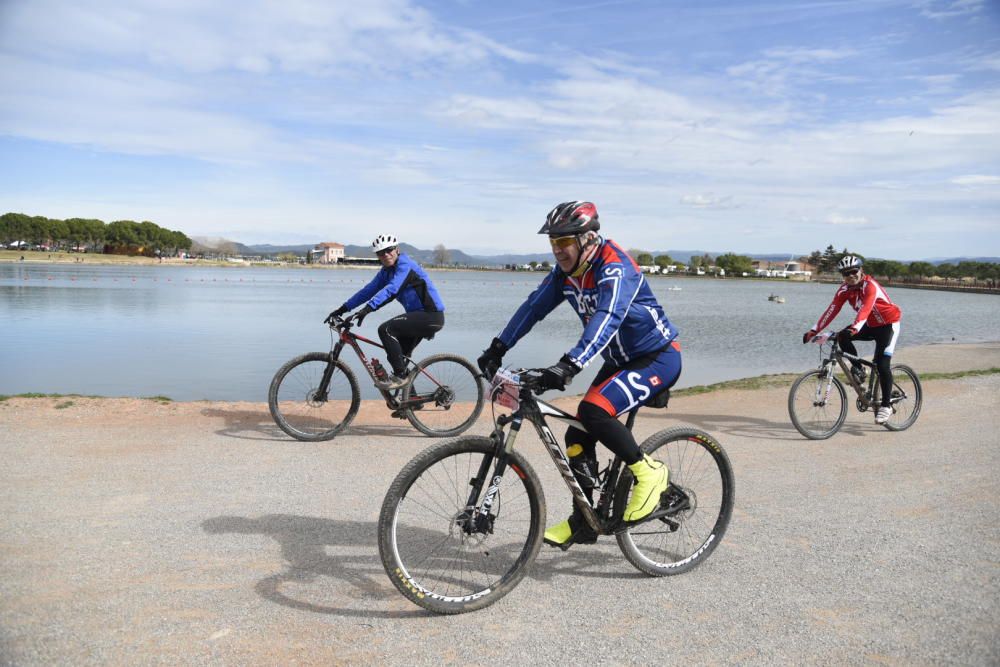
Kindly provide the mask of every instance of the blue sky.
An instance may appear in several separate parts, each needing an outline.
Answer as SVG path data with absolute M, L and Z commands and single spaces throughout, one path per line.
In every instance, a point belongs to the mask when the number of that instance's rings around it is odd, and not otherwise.
M 247 243 L 365 242 L 385 231 L 421 248 L 443 245 L 472 252 L 538 252 L 547 247 L 535 233 L 552 205 L 571 198 L 597 203 L 606 235 L 631 248 L 805 253 L 831 243 L 873 256 L 907 259 L 962 255 L 1000 255 L 1000 3 L 995 0 L 844 0 L 785 2 L 631 0 L 580 2 L 446 0 L 286 1 L 114 0 L 0 0 L 0 210 L 58 217 L 146 220 L 193 235 L 220 236 Z

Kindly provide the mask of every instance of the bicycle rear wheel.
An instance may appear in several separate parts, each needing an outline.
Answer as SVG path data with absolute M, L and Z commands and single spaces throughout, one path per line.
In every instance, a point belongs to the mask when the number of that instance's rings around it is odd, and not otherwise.
M 666 514 L 631 527 L 616 535 L 619 546 L 628 561 L 640 571 L 653 576 L 675 575 L 688 571 L 707 559 L 723 538 L 732 514 L 735 498 L 735 481 L 730 461 L 719 443 L 707 433 L 696 429 L 680 427 L 654 433 L 642 445 L 642 450 L 668 466 L 669 486 L 660 508 L 672 507 Z M 616 486 L 615 507 L 624 507 L 633 483 L 632 473 L 626 468 Z
M 846 419 L 848 406 L 844 386 L 837 377 L 828 378 L 826 369 L 806 372 L 796 380 L 789 391 L 788 408 L 791 420 L 796 429 L 805 437 L 816 440 L 829 438 L 839 430 Z
M 481 412 L 485 398 L 485 391 L 478 372 L 466 359 L 457 355 L 440 354 L 428 357 L 417 364 L 417 372 L 412 382 L 403 388 L 401 398 L 404 404 L 410 401 L 421 401 L 418 405 L 406 409 L 405 415 L 412 425 L 422 433 L 435 437 L 458 436 L 473 424 Z
M 910 427 L 918 418 L 922 404 L 922 388 L 918 377 L 913 369 L 905 365 L 893 365 L 891 368 L 893 380 L 890 401 L 893 412 L 889 419 L 883 426 L 887 429 L 893 431 L 901 431 Z M 876 396 L 873 402 L 876 407 L 881 403 L 876 389 Z
M 290 360 L 277 371 L 271 383 L 268 394 L 268 404 L 272 417 L 281 430 L 295 439 L 303 441 L 321 441 L 331 439 L 347 427 L 356 415 L 360 405 L 360 393 L 356 378 L 348 366 L 340 360 L 331 361 L 329 353 L 315 352 L 305 354 Z M 333 369 L 325 395 L 321 395 L 319 390 L 324 373 L 331 364 Z
M 486 457 L 492 458 L 496 447 L 488 437 L 469 437 L 430 446 L 407 464 L 396 477 L 386 495 L 381 509 L 378 528 L 379 549 L 384 568 L 397 589 L 412 602 L 435 613 L 456 614 L 486 607 L 510 592 L 525 575 L 527 567 L 537 554 L 542 541 L 545 502 L 540 482 L 526 460 L 517 452 L 508 453 L 509 468 L 503 476 L 488 515 L 481 517 L 474 527 L 470 523 L 466 504 L 473 480 Z M 482 485 L 485 496 L 495 466 L 490 462 Z

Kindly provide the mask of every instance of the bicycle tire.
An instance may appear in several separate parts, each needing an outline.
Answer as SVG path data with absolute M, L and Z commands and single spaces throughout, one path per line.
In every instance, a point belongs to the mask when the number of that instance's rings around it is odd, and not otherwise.
M 918 377 L 914 370 L 908 366 L 900 364 L 891 366 L 891 370 L 893 378 L 893 387 L 891 397 L 893 412 L 889 420 L 882 426 L 891 431 L 902 431 L 913 425 L 918 417 L 922 406 L 922 387 Z M 880 402 L 877 389 L 876 397 L 873 403 L 876 410 Z M 905 388 L 906 383 L 910 385 L 909 391 Z M 902 380 L 900 376 L 906 376 L 907 380 Z
M 412 382 L 404 387 L 400 397 L 404 404 L 414 396 L 437 394 L 441 397 L 416 409 L 406 409 L 404 413 L 409 422 L 421 433 L 434 437 L 448 437 L 460 435 L 474 423 L 481 413 L 485 400 L 485 390 L 478 371 L 469 361 L 460 356 L 452 354 L 436 354 L 419 361 Z
M 379 553 L 386 572 L 398 590 L 408 599 L 427 610 L 442 614 L 457 614 L 484 608 L 506 595 L 520 582 L 541 547 L 545 514 L 545 499 L 539 479 L 527 461 L 516 451 L 507 453 L 509 466 L 493 504 L 491 531 L 487 534 L 466 534 L 455 520 L 464 511 L 472 477 L 476 475 L 484 456 L 494 454 L 496 447 L 488 437 L 467 436 L 459 439 L 432 445 L 406 464 L 391 484 L 381 508 L 378 526 Z M 493 476 L 492 464 L 487 476 Z
M 688 500 L 688 506 L 670 515 L 638 524 L 616 534 L 618 545 L 628 561 L 640 571 L 655 577 L 681 574 L 690 570 L 706 560 L 718 546 L 726 532 L 735 503 L 735 482 L 731 463 L 723 448 L 712 436 L 698 429 L 679 427 L 657 432 L 643 442 L 642 450 L 668 466 L 670 486 L 681 489 Z M 624 507 L 635 479 L 626 467 L 616 486 L 614 499 L 615 507 Z
M 844 384 L 836 377 L 832 377 L 832 385 L 835 391 L 826 396 L 821 405 L 817 405 L 816 396 L 823 388 L 823 384 L 814 384 L 807 381 L 814 378 L 818 383 L 825 383 L 826 370 L 817 369 L 805 373 L 797 378 L 789 391 L 788 404 L 789 415 L 796 430 L 808 439 L 817 440 L 827 439 L 836 433 L 842 426 L 847 416 L 848 406 Z M 836 418 L 832 420 L 819 418 L 829 413 L 827 409 L 832 396 L 840 400 Z M 796 405 L 797 398 L 803 402 L 802 413 L 809 409 L 809 414 L 801 414 Z M 825 428 L 809 427 L 814 424 L 826 427 Z M 809 393 L 799 393 L 800 387 Z
M 357 414 L 360 406 L 360 391 L 354 374 L 348 366 L 340 360 L 330 361 L 330 352 L 312 352 L 295 357 L 282 366 L 276 373 L 269 387 L 268 404 L 272 417 L 281 430 L 297 440 L 311 442 L 330 440 L 346 428 Z M 329 363 L 335 366 L 327 393 L 330 398 L 321 402 L 314 401 L 315 392 Z

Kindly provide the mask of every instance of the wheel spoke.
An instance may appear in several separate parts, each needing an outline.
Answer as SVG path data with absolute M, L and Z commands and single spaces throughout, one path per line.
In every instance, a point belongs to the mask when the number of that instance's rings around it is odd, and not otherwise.
M 502 478 L 488 517 L 458 520 L 464 514 L 470 488 L 469 482 L 478 472 L 485 456 L 492 456 L 494 446 L 488 438 L 466 438 L 429 448 L 403 469 L 390 488 L 380 516 L 380 548 L 384 565 L 399 590 L 416 603 L 438 612 L 453 613 L 488 604 L 501 596 L 523 576 L 524 567 L 540 546 L 544 502 L 537 479 L 532 472 L 522 477 L 510 469 Z M 520 471 L 531 470 L 523 460 L 516 460 Z M 395 574 L 398 569 L 406 573 L 408 577 Z
M 418 430 L 431 436 L 450 436 L 460 434 L 473 423 L 481 411 L 484 400 L 484 389 L 474 368 L 466 359 L 453 355 L 436 355 L 421 361 L 412 383 L 403 390 L 403 402 L 420 398 L 418 404 L 407 411 L 407 417 Z

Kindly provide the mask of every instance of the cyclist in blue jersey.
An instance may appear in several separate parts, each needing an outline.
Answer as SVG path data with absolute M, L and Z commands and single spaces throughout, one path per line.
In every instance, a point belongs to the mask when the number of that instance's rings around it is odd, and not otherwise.
M 552 209 L 539 233 L 547 234 L 557 264 L 516 312 L 507 325 L 478 360 L 479 367 L 490 378 L 501 365 L 504 354 L 539 321 L 563 301 L 570 302 L 584 326 L 583 336 L 557 363 L 544 371 L 540 380 L 546 388 L 563 390 L 571 378 L 599 356 L 604 360 L 603 365 L 579 405 L 577 417 L 587 430 L 571 427 L 566 434 L 566 450 L 573 472 L 589 499 L 597 485 L 596 441 L 605 445 L 627 464 L 637 480 L 622 518 L 629 523 L 641 520 L 655 509 L 668 484 L 667 466 L 642 453 L 631 432 L 616 417 L 645 403 L 674 384 L 681 373 L 681 355 L 677 335 L 634 260 L 613 241 L 604 239 L 597 233 L 600 227 L 596 206 L 590 202 L 574 201 L 561 204 Z M 594 543 L 597 537 L 576 506 L 568 519 L 545 530 L 545 543 L 565 549 L 575 543 Z
M 433 337 L 444 325 L 444 305 L 437 290 L 424 270 L 406 254 L 399 252 L 397 238 L 385 233 L 376 237 L 371 244 L 383 267 L 370 282 L 329 315 L 325 321 L 329 322 L 363 304 L 362 308 L 353 315 L 359 326 L 367 315 L 394 300 L 398 300 L 406 312 L 379 325 L 378 334 L 385 348 L 393 373 L 384 381 L 375 382 L 377 386 L 387 390 L 398 389 L 406 383 L 406 366 L 404 357 L 409 357 L 421 339 Z

